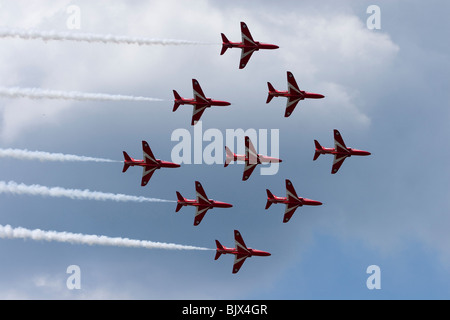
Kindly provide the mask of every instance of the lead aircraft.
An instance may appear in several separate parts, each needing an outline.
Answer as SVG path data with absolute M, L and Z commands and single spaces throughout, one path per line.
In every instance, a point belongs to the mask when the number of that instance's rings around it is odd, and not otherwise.
M 196 199 L 194 200 L 184 198 L 177 190 L 176 193 L 178 199 L 177 202 L 177 206 L 175 211 L 177 212 L 184 206 L 196 206 L 196 212 L 194 220 L 194 226 L 199 225 L 208 210 L 216 207 L 221 208 L 229 208 L 233 206 L 228 203 L 213 200 L 208 198 L 200 182 L 195 180 L 196 195 Z
M 304 205 L 313 206 L 317 206 L 322 205 L 322 202 L 305 198 L 298 197 L 293 185 L 290 180 L 286 179 L 285 181 L 286 185 L 286 197 L 278 197 L 273 195 L 270 190 L 266 189 L 267 195 L 268 196 L 266 205 L 265 209 L 268 209 L 272 204 L 281 203 L 286 204 L 284 217 L 283 218 L 283 223 L 287 223 L 291 218 L 297 208 Z
M 175 168 L 180 167 L 180 164 L 164 161 L 155 158 L 147 142 L 142 140 L 143 156 L 143 160 L 137 160 L 132 158 L 123 150 L 124 160 L 124 164 L 122 172 L 126 172 L 130 166 L 139 166 L 143 167 L 143 173 L 141 182 L 141 186 L 146 186 L 156 169 L 165 168 Z
M 268 252 L 263 251 L 250 248 L 247 247 L 239 231 L 234 229 L 235 244 L 235 248 L 229 248 L 222 246 L 218 240 L 215 240 L 217 248 L 216 250 L 215 261 L 223 254 L 234 254 L 235 256 L 232 273 L 237 273 L 247 258 L 254 256 L 268 256 L 272 255 Z
M 267 82 L 268 88 L 268 95 L 266 103 L 268 103 L 275 97 L 287 97 L 287 102 L 285 112 L 285 117 L 289 117 L 292 113 L 297 105 L 299 101 L 306 99 L 320 99 L 325 97 L 321 94 L 308 92 L 300 90 L 295 79 L 293 75 L 290 71 L 287 71 L 287 79 L 288 91 L 280 91 L 276 90 L 270 82 Z
M 225 35 L 221 32 L 222 42 L 223 40 L 222 49 L 220 55 L 224 54 L 228 48 L 238 48 L 242 49 L 241 54 L 239 65 L 239 69 L 243 69 L 247 64 L 254 51 L 258 51 L 261 49 L 276 49 L 280 48 L 277 45 L 261 43 L 254 40 L 247 26 L 244 22 L 240 22 L 241 30 L 242 42 L 230 42 Z
M 191 125 L 195 125 L 200 119 L 202 115 L 206 108 L 213 106 L 228 106 L 232 103 L 225 101 L 215 100 L 206 97 L 199 83 L 196 79 L 192 79 L 193 93 L 193 99 L 187 99 L 183 98 L 178 94 L 176 90 L 173 90 L 175 101 L 174 99 L 173 113 L 177 110 L 180 105 L 193 105 L 193 113 L 191 123 Z
M 352 155 L 359 156 L 367 156 L 372 154 L 367 151 L 350 148 L 346 147 L 343 139 L 339 131 L 334 128 L 334 138 L 335 148 L 326 148 L 322 147 L 318 141 L 314 139 L 315 147 L 315 152 L 313 160 L 315 161 L 321 154 L 333 154 L 334 158 L 332 167 L 331 174 L 337 173 L 339 169 L 342 165 L 344 161 L 347 157 L 351 157 Z

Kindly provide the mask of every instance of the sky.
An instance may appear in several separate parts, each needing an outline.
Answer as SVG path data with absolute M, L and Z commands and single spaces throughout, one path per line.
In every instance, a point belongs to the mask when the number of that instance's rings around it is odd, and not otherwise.
M 0 157 L 0 182 L 95 191 L 176 201 L 176 190 L 189 199 L 195 198 L 194 182 L 200 180 L 209 198 L 233 204 L 233 208 L 209 210 L 199 227 L 193 225 L 195 209 L 186 206 L 175 214 L 176 202 L 121 202 L 0 192 L 0 226 L 134 239 L 214 249 L 216 239 L 229 248 L 234 246 L 233 229 L 240 231 L 248 247 L 270 252 L 272 256 L 248 258 L 238 274 L 232 274 L 233 256 L 225 255 L 214 261 L 215 250 L 174 250 L 94 245 L 27 239 L 0 238 L 0 299 L 273 299 L 288 300 L 321 299 L 450 299 L 450 259 L 449 144 L 449 75 L 450 68 L 447 15 L 450 5 L 447 1 L 431 1 L 426 5 L 418 1 L 317 1 L 180 1 L 58 1 L 0 1 L 0 30 L 31 30 L 181 40 L 196 42 L 182 45 L 108 43 L 0 37 L 0 86 L 155 98 L 161 101 L 101 101 L 0 96 L 0 151 L 7 148 L 109 159 L 113 162 L 49 161 Z M 170 161 L 177 142 L 172 139 L 173 132 L 188 132 L 199 141 L 191 124 L 192 106 L 182 106 L 174 113 L 172 89 L 185 98 L 192 98 L 192 81 L 197 78 L 207 97 L 231 102 L 231 106 L 210 108 L 202 115 L 201 132 L 220 132 L 223 138 L 213 141 L 223 150 L 227 130 L 253 129 L 259 132 L 277 130 L 279 137 L 274 150 L 283 161 L 274 175 L 261 175 L 258 167 L 248 181 L 241 181 L 244 164 L 182 164 L 180 168 L 158 170 L 145 188 L 140 186 L 142 168 L 132 167 L 122 174 L 122 150 L 137 159 L 142 159 L 141 140 L 147 141 L 158 159 Z M 232 41 L 241 41 L 239 22 L 245 21 L 255 40 L 279 45 L 280 49 L 255 52 L 244 69 L 239 69 L 240 50 L 233 48 L 220 56 L 222 32 Z M 339 129 L 348 147 L 371 151 L 370 157 L 349 157 L 336 175 L 331 174 L 332 156 L 323 155 L 313 162 L 314 138 L 326 147 L 333 147 L 333 129 Z M 301 101 L 289 118 L 284 117 L 286 98 L 279 97 L 266 104 L 268 81 L 278 90 L 287 90 L 286 71 L 292 71 L 301 89 L 326 95 L 324 99 Z M 291 180 L 299 196 L 324 202 L 321 207 L 300 207 L 288 223 L 282 223 L 284 208 L 280 203 L 265 210 L 266 188 L 279 197 L 285 195 L 285 179 Z M 68 289 L 68 266 L 79 266 L 81 289 Z M 368 266 L 378 266 L 380 289 L 368 289 Z M 366 10 L 371 4 L 379 7 L 380 29 L 370 29 L 367 22 L 373 13 Z M 203 137 L 202 150 L 212 143 Z M 75 21 L 72 7 L 80 9 Z

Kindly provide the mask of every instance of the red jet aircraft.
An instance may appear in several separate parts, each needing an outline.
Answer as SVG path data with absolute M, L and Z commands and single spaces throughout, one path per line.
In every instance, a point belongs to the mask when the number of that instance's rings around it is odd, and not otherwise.
M 179 106 L 187 104 L 189 105 L 193 105 L 193 113 L 192 118 L 191 125 L 195 125 L 200 119 L 202 115 L 206 108 L 213 106 L 228 106 L 232 103 L 225 101 L 213 100 L 205 96 L 199 83 L 196 79 L 192 79 L 193 90 L 193 94 L 194 98 L 192 99 L 185 99 L 180 96 L 177 91 L 173 90 L 174 96 L 175 97 L 173 111 L 174 113 L 178 108 Z
M 175 163 L 160 160 L 155 158 L 147 142 L 142 140 L 143 154 L 144 160 L 136 160 L 132 158 L 123 150 L 124 159 L 125 158 L 122 172 L 126 172 L 130 166 L 143 166 L 143 174 L 141 184 L 141 186 L 145 186 L 148 182 L 156 169 L 165 168 L 176 168 L 181 166 Z
M 244 22 L 240 22 L 241 28 L 242 42 L 230 42 L 225 35 L 221 33 L 223 44 L 222 49 L 220 54 L 223 55 L 228 48 L 234 48 L 234 47 L 242 49 L 240 61 L 239 65 L 239 69 L 243 69 L 247 64 L 250 58 L 254 51 L 257 51 L 261 49 L 276 49 L 280 48 L 277 45 L 260 43 L 260 42 L 253 40 L 252 36 L 247 26 Z
M 222 246 L 218 240 L 215 240 L 217 248 L 216 250 L 215 261 L 223 254 L 234 254 L 235 256 L 232 273 L 237 273 L 245 261 L 245 259 L 254 256 L 270 256 L 271 254 L 267 252 L 253 249 L 247 247 L 241 235 L 238 230 L 234 230 L 235 244 L 236 248 L 229 248 Z
M 268 87 L 269 91 L 266 103 L 268 103 L 274 98 L 272 97 L 277 97 L 281 96 L 283 97 L 287 97 L 287 103 L 285 113 L 285 117 L 289 117 L 292 113 L 300 100 L 309 99 L 319 99 L 324 98 L 324 95 L 315 93 L 312 93 L 300 90 L 292 73 L 287 70 L 287 77 L 288 91 L 278 91 L 274 88 L 270 82 L 267 82 Z
M 300 197 L 298 197 L 294 188 L 290 180 L 286 179 L 286 197 L 278 197 L 273 195 L 270 190 L 266 189 L 267 195 L 268 197 L 265 209 L 268 209 L 272 204 L 277 203 L 282 203 L 286 204 L 285 212 L 283 220 L 283 223 L 287 223 L 290 219 L 294 213 L 297 208 L 304 205 L 315 206 L 322 205 L 322 203 L 318 201 Z
M 226 154 L 226 158 L 224 166 L 226 168 L 231 161 L 245 161 L 245 166 L 243 175 L 242 180 L 244 181 L 248 180 L 250 176 L 254 170 L 257 164 L 266 163 L 281 163 L 283 160 L 276 158 L 262 155 L 257 153 L 250 138 L 247 135 L 245 138 L 245 155 L 241 155 L 233 153 L 227 146 L 225 146 Z
M 196 200 L 187 199 L 182 196 L 178 191 L 176 192 L 178 200 L 177 202 L 176 213 L 184 206 L 196 206 L 196 212 L 194 222 L 194 226 L 199 225 L 207 211 L 216 207 L 221 208 L 229 208 L 233 206 L 228 203 L 212 200 L 214 199 L 208 199 L 204 190 L 200 182 L 195 181 L 196 195 Z
M 331 172 L 333 174 L 337 173 L 344 161 L 347 157 L 351 157 L 353 155 L 360 156 L 364 156 L 371 155 L 371 152 L 351 148 L 347 148 L 339 131 L 334 128 L 334 136 L 335 148 L 326 148 L 322 147 L 318 141 L 314 139 L 315 147 L 316 147 L 314 156 L 313 160 L 315 160 L 322 154 L 334 154 L 334 159 L 333 164 Z

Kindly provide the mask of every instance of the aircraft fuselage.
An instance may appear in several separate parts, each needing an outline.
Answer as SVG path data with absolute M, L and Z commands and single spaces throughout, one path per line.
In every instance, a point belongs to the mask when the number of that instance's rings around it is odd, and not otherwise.
M 244 44 L 243 42 L 231 42 L 225 43 L 222 45 L 228 48 L 238 48 L 242 49 L 245 48 L 249 48 L 253 49 L 257 51 L 260 49 L 269 49 L 269 50 L 273 49 L 277 49 L 280 47 L 279 46 L 271 44 L 261 43 L 257 41 L 255 41 L 255 45 Z
M 217 201 L 211 199 L 207 199 L 211 202 L 209 203 L 211 204 L 201 203 L 196 200 L 190 199 L 186 199 L 183 201 L 178 200 L 177 203 L 184 206 L 206 207 L 215 208 L 213 207 L 224 208 L 229 208 L 233 206 L 234 205 L 225 202 Z
M 226 101 L 217 100 L 209 99 L 208 97 L 207 102 L 195 100 L 196 99 L 186 99 L 182 98 L 184 99 L 175 99 L 175 103 L 182 105 L 186 105 L 184 104 L 191 105 L 207 105 L 207 107 L 216 106 L 227 106 L 231 105 L 231 103 Z
M 280 197 L 274 196 L 274 198 L 269 198 L 268 201 L 272 203 L 294 204 L 297 204 L 301 206 L 305 205 L 312 206 L 317 206 L 322 205 L 322 202 L 310 199 L 299 197 L 298 199 L 300 200 L 297 202 L 289 201 L 288 202 L 287 197 Z
M 175 168 L 180 167 L 180 164 L 159 160 L 156 160 L 156 163 L 148 163 L 143 160 L 137 160 L 133 159 L 132 161 L 125 160 L 124 163 L 125 164 L 129 166 L 137 166 L 148 167 L 167 168 Z
M 271 91 L 270 90 L 269 95 L 276 97 L 289 97 L 298 98 L 302 100 L 307 99 L 319 99 L 324 98 L 324 95 L 316 93 L 307 92 L 305 91 L 301 91 L 302 95 L 289 93 L 288 91 L 280 91 L 276 90 L 275 92 Z
M 268 256 L 272 255 L 268 252 L 254 249 L 250 248 L 247 248 L 248 252 L 249 253 L 246 252 L 244 253 L 249 256 L 247 257 L 256 256 Z M 223 249 L 217 249 L 217 252 L 219 252 L 222 254 L 232 254 L 236 255 L 240 254 L 244 254 L 242 251 L 239 251 L 235 248 L 231 248 L 223 247 Z
M 282 161 L 282 160 L 277 158 L 261 155 L 258 154 L 257 160 L 256 160 L 258 164 L 265 163 L 281 163 Z M 250 158 L 245 156 L 245 155 L 234 154 L 233 159 L 233 161 L 249 161 L 250 164 L 252 164 Z
M 349 153 L 341 152 L 338 151 L 334 148 L 322 148 L 321 150 L 317 150 L 317 152 L 321 154 L 346 155 L 349 157 L 353 155 L 358 156 L 366 156 L 371 155 L 371 153 L 367 151 L 356 149 L 351 148 L 347 148 L 348 152 Z

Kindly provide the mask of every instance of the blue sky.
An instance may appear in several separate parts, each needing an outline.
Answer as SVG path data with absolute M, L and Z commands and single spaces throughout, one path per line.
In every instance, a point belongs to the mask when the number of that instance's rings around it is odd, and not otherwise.
M 449 3 L 436 0 L 425 5 L 418 1 L 353 1 L 312 3 L 305 1 L 235 1 L 165 1 L 117 1 L 113 2 L 60 1 L 58 8 L 52 2 L 0 1 L 0 28 L 10 28 L 67 31 L 68 5 L 80 6 L 81 32 L 201 41 L 213 44 L 198 46 L 148 46 L 1 38 L 0 62 L 1 86 L 37 87 L 45 89 L 134 95 L 165 99 L 160 102 L 106 102 L 13 98 L 0 97 L 0 147 L 45 151 L 121 160 L 123 149 L 138 160 L 142 155 L 141 140 L 147 140 L 157 158 L 170 161 L 174 130 L 184 128 L 194 132 L 190 125 L 191 107 L 186 106 L 173 113 L 172 90 L 176 89 L 183 97 L 192 97 L 191 78 L 197 78 L 207 96 L 233 103 L 229 107 L 208 109 L 202 117 L 203 130 L 212 129 L 279 129 L 281 166 L 276 176 L 262 176 L 257 169 L 247 182 L 241 181 L 243 165 L 183 165 L 177 169 L 158 170 L 145 188 L 140 186 L 141 168 L 132 168 L 122 174 L 122 163 L 47 162 L 1 158 L 0 180 L 125 194 L 175 200 L 175 190 L 189 198 L 194 198 L 194 180 L 201 181 L 208 197 L 234 204 L 233 208 L 209 210 L 201 225 L 193 227 L 194 209 L 187 207 L 175 214 L 175 203 L 121 203 L 21 195 L 0 194 L 1 225 L 167 242 L 213 248 L 215 238 L 226 246 L 234 245 L 233 230 L 240 230 L 248 246 L 271 252 L 273 256 L 249 258 L 237 275 L 231 274 L 233 258 L 227 255 L 214 262 L 214 251 L 177 251 L 80 245 L 17 239 L 0 239 L 0 254 L 5 258 L 0 267 L 0 298 L 43 299 L 446 299 L 450 298 L 449 197 L 448 149 L 450 45 L 447 39 Z M 278 50 L 256 52 L 244 70 L 238 70 L 240 52 L 234 48 L 219 56 L 221 31 L 232 41 L 240 40 L 239 21 L 245 21 L 256 40 L 280 45 Z M 279 90 L 286 90 L 286 71 L 292 71 L 301 89 L 324 94 L 325 99 L 300 102 L 292 116 L 284 119 L 285 98 L 275 98 L 265 105 L 268 80 Z M 348 146 L 372 152 L 372 156 L 347 158 L 337 175 L 330 175 L 332 158 L 326 155 L 313 162 L 314 138 L 327 148 L 333 145 L 332 129 L 339 129 Z M 284 207 L 278 204 L 265 211 L 266 187 L 276 195 L 284 196 L 284 180 L 290 178 L 299 195 L 324 202 L 323 206 L 299 208 L 287 225 L 282 223 Z M 366 8 L 373 3 L 381 8 L 381 30 L 368 30 Z M 69 290 L 66 286 L 68 265 L 81 266 L 81 290 Z M 381 290 L 368 290 L 366 267 L 377 264 L 381 271 Z

